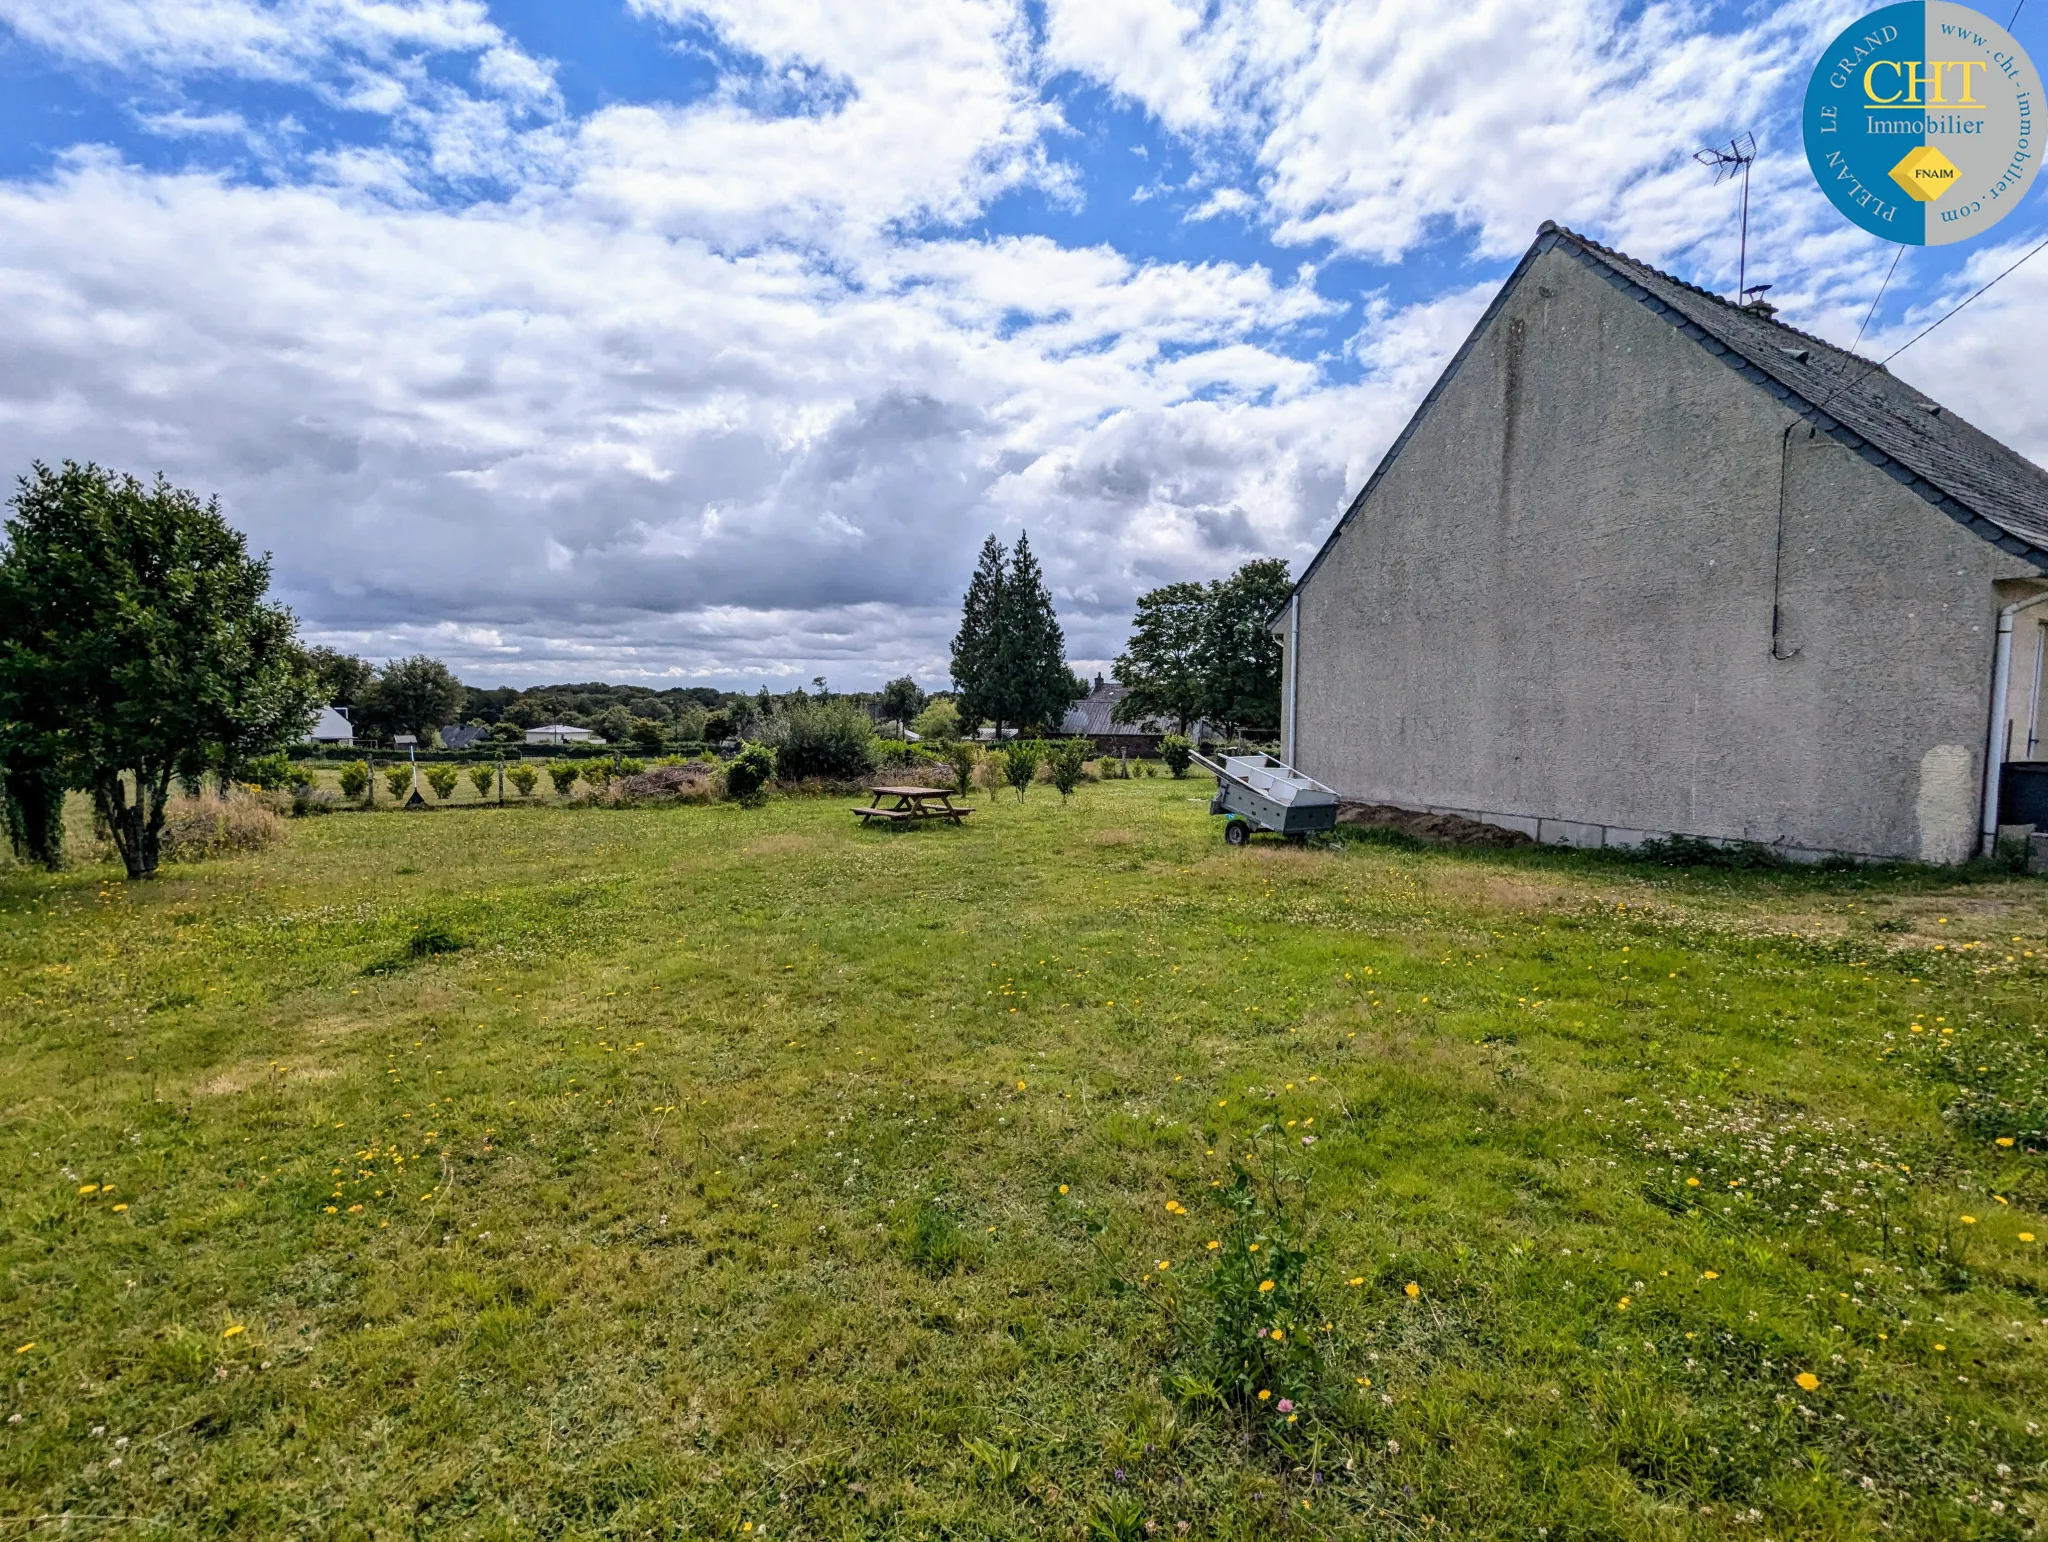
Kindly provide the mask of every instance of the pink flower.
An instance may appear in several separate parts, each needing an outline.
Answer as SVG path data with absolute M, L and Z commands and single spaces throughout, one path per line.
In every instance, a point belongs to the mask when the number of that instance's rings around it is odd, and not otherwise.
M 1290 1413 L 1294 1410 L 1295 1406 L 1291 1399 L 1281 1398 L 1276 1405 L 1278 1412 L 1283 1414 Z

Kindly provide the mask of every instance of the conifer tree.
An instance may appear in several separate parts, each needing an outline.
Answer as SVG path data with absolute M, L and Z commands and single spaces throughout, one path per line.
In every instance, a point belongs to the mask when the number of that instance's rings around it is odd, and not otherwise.
M 1000 694 L 1008 708 L 1007 719 L 1019 726 L 1043 726 L 1055 729 L 1075 699 L 1077 682 L 1064 657 L 1064 637 L 1041 571 L 1024 533 L 1020 532 L 1002 593 L 997 648 Z
M 1008 719 L 1007 704 L 1000 699 L 996 663 L 997 639 L 1007 574 L 1007 552 L 992 534 L 986 539 L 964 598 L 961 625 L 951 646 L 951 672 L 958 694 L 957 706 L 963 731 L 971 736 L 985 718 L 997 718 L 998 728 Z

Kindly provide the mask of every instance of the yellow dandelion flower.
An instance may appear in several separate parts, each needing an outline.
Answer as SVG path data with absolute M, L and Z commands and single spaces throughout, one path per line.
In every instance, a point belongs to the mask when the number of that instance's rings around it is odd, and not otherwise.
M 1419 1297 L 1420 1287 L 1416 1282 L 1410 1281 L 1405 1284 L 1403 1288 L 1405 1295 L 1411 1299 Z
M 1269 1339 L 1273 1342 L 1280 1343 L 1285 1341 L 1285 1334 L 1283 1330 L 1276 1328 L 1269 1333 Z
M 1261 1282 L 1257 1289 L 1262 1294 L 1271 1292 L 1275 1288 L 1272 1280 L 1268 1279 Z
M 1017 1084 L 1017 1090 L 1020 1091 L 1026 1090 L 1027 1083 L 1021 1080 Z
M 127 1211 L 129 1207 L 126 1203 L 118 1203 L 112 1207 L 113 1211 L 118 1213 Z
M 1350 1278 L 1346 1282 L 1347 1286 L 1355 1288 L 1363 1285 L 1364 1281 L 1364 1276 Z
M 1220 1247 L 1220 1240 L 1211 1240 L 1206 1243 L 1205 1248 L 1208 1251 L 1217 1251 Z
M 225 1331 L 224 1329 L 223 1338 L 231 1338 L 245 1332 L 245 1325 L 239 1324 L 229 1326 Z
M 1796 1384 L 1801 1390 L 1809 1392 L 1817 1390 L 1820 1384 L 1817 1376 L 1810 1372 L 1800 1372 L 1794 1379 Z
M 1996 1146 L 2008 1148 L 2013 1146 L 2015 1142 L 2013 1137 L 1998 1137 L 1995 1142 Z
M 36 1341 L 30 1341 L 17 1347 L 15 1352 L 17 1355 L 26 1353 L 36 1347 Z
M 1719 1272 L 1710 1269 L 1703 1271 L 1703 1278 L 1710 1281 L 1720 1278 Z
M 1263 1402 L 1270 1400 L 1272 1395 L 1270 1389 L 1262 1389 L 1257 1393 L 1258 1400 Z
M 331 1205 L 324 1206 L 324 1213 L 333 1214 L 338 1212 L 338 1207 Z
M 1058 1186 L 1058 1192 L 1062 1195 L 1067 1195 L 1069 1192 L 1069 1186 L 1063 1183 Z
M 1256 1243 L 1249 1244 L 1248 1249 L 1249 1252 L 1256 1253 L 1260 1248 L 1260 1244 Z
M 1171 1266 L 1169 1260 L 1161 1259 L 1155 1261 L 1155 1270 L 1162 1272 L 1168 1270 Z
M 1631 1297 L 1625 1296 L 1618 1299 L 1617 1309 L 1624 1311 L 1628 1310 L 1631 1304 Z
M 1700 1180 L 1695 1176 L 1686 1178 L 1686 1186 L 1691 1187 L 1696 1187 L 1700 1186 Z
M 1973 1225 L 1977 1223 L 1977 1218 L 1971 1215 L 1965 1214 L 1960 1217 L 1962 1224 L 1969 1225 Z
M 84 1184 L 79 1187 L 77 1191 L 78 1195 L 89 1195 L 98 1191 L 99 1186 L 96 1184 Z
M 2035 1234 L 2031 1232 L 2021 1232 L 2017 1234 L 2019 1241 L 2029 1243 L 2035 1241 Z

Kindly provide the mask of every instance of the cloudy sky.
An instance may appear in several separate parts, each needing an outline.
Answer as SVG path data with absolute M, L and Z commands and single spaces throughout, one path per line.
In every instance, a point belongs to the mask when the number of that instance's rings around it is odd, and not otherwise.
M 1804 167 L 1795 114 L 1813 58 L 1863 3 L 1727 7 L 1533 0 L 351 0 L 0 0 L 0 466 L 86 457 L 220 494 L 314 638 L 381 658 L 425 648 L 478 684 L 590 678 L 868 685 L 907 670 L 939 684 L 960 590 L 982 537 L 1028 530 L 1046 565 L 1076 662 L 1092 669 L 1117 652 L 1135 593 L 1270 554 L 1305 561 L 1546 216 L 1712 287 L 1734 288 L 1736 205 L 1688 156 L 1746 127 L 1760 141 L 1750 262 L 1794 323 L 1847 343 L 1894 253 L 1829 210 Z M 2036 460 L 2048 460 L 2048 254 L 1893 366 Z M 2048 232 L 2041 189 L 1982 244 L 1906 255 L 1863 349 L 1881 352 Z M 2048 2 L 2015 27 L 2038 60 L 2048 60 Z

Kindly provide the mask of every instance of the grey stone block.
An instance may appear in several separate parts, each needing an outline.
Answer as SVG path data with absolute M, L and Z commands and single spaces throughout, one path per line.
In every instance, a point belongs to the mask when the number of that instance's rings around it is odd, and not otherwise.
M 1536 839 L 1544 843 L 1577 847 L 1596 848 L 1604 844 L 1604 826 L 1553 819 L 1541 819 Z
M 2040 833 L 2031 837 L 2029 844 L 2029 853 L 2028 872 L 2037 875 L 2048 875 L 2048 833 Z

